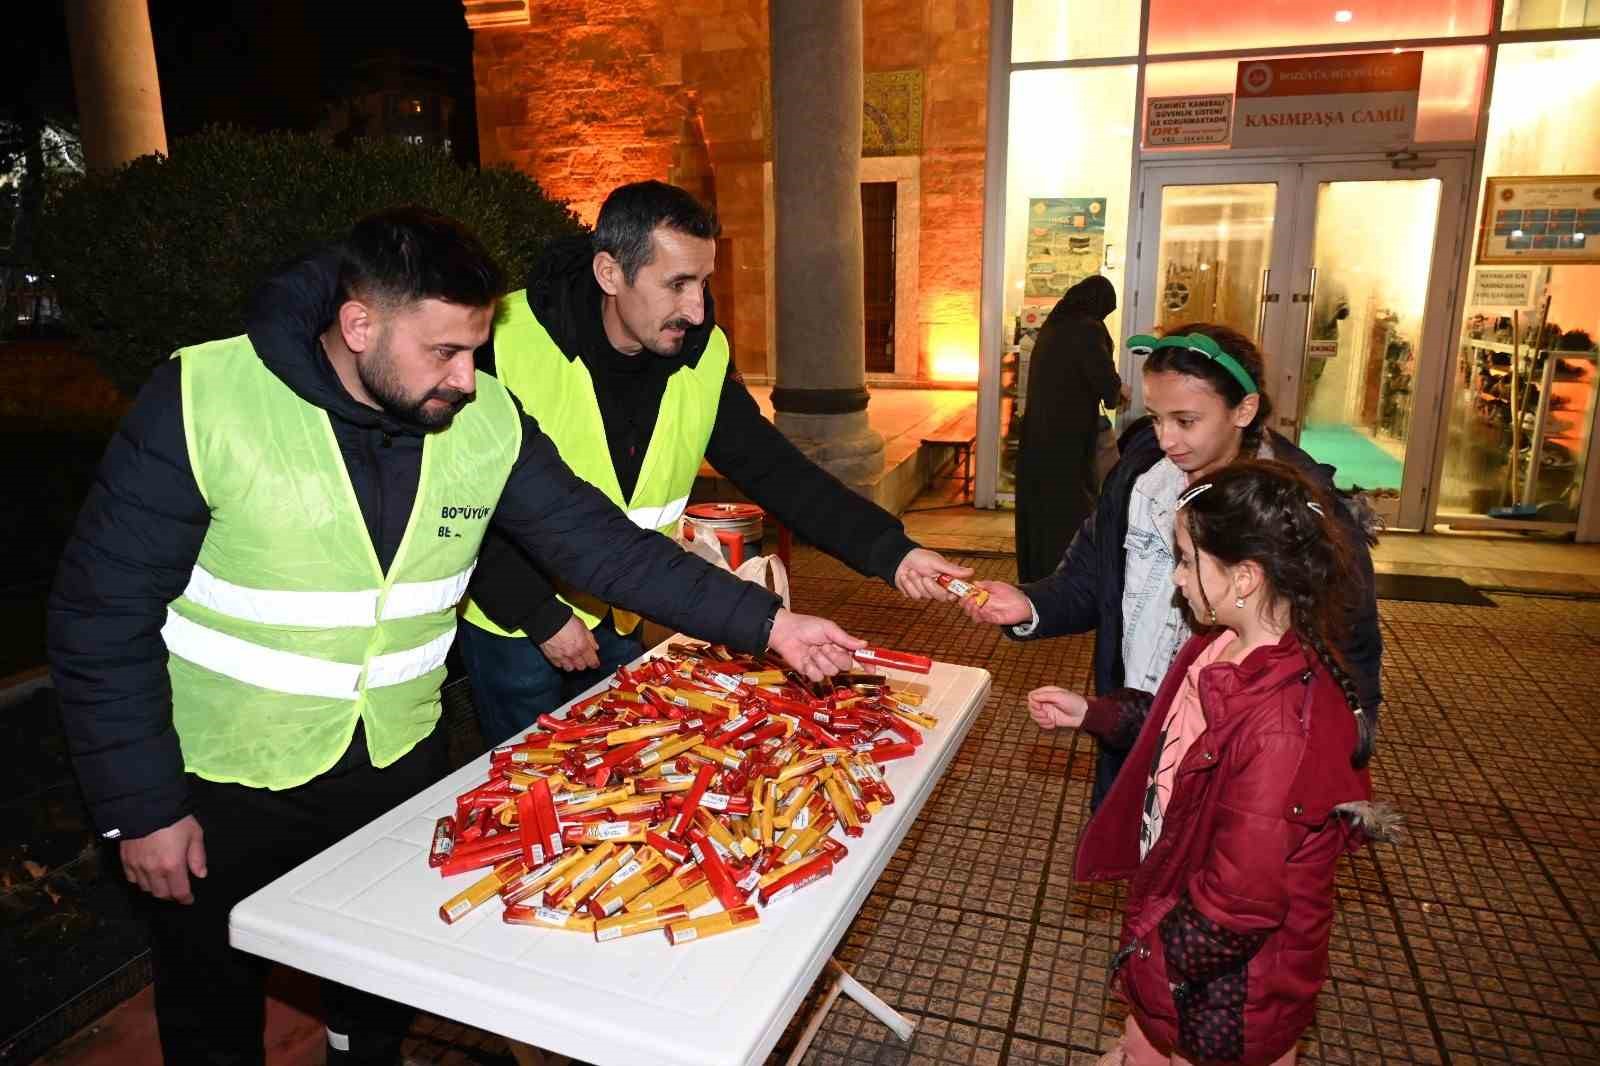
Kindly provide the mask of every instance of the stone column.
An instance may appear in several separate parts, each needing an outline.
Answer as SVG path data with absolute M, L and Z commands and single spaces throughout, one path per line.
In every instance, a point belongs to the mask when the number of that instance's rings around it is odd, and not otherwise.
M 141 155 L 168 151 L 152 36 L 146 0 L 68 0 L 65 4 L 74 82 L 86 165 L 91 169 L 111 169 Z
M 867 422 L 868 394 L 865 387 L 863 265 L 859 172 L 863 99 L 863 0 L 770 0 L 774 163 L 776 382 L 772 395 L 778 427 L 815 460 L 852 486 L 869 486 L 884 470 L 884 440 Z

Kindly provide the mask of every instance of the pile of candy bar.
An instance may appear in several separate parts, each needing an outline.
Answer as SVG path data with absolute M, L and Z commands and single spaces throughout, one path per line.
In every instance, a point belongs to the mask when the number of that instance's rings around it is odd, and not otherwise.
M 854 672 L 815 686 L 772 660 L 741 657 L 720 647 L 678 643 L 661 656 L 618 671 L 612 687 L 573 705 L 564 716 L 545 715 L 521 741 L 494 750 L 489 780 L 458 797 L 455 814 L 438 820 L 428 863 L 448 876 L 490 867 L 490 872 L 441 905 L 440 917 L 451 924 L 494 898 L 504 903 L 503 921 L 587 933 L 600 942 L 662 929 L 675 946 L 758 922 L 762 907 L 829 875 L 848 849 L 830 830 L 857 838 L 876 812 L 895 800 L 880 765 L 912 755 L 936 720 L 918 711 L 926 690 L 891 683 L 885 674 Z M 928 673 L 931 659 L 869 647 L 854 654 L 861 666 Z

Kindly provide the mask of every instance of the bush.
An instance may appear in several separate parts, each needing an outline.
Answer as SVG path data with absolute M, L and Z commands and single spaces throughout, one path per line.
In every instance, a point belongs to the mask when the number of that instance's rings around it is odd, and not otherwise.
M 581 224 L 565 205 L 548 199 L 534 180 L 509 169 L 465 170 L 436 151 L 393 142 L 363 142 L 344 150 L 312 135 L 285 133 L 261 135 L 213 127 L 173 145 L 170 157 L 144 156 L 112 172 L 81 177 L 52 194 L 40 234 L 40 260 L 54 274 L 67 322 L 118 388 L 135 392 L 155 366 L 181 346 L 240 334 L 248 295 L 271 271 L 297 256 L 344 234 L 356 219 L 379 208 L 408 203 L 425 205 L 457 218 L 473 229 L 504 268 L 513 287 L 520 287 L 534 259 L 551 239 L 580 231 Z

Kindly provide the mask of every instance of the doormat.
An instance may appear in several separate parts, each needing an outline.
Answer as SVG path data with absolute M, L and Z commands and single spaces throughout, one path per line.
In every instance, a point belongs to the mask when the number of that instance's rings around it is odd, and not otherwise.
M 1458 578 L 1381 573 L 1376 575 L 1377 598 L 1404 601 L 1453 604 L 1483 607 L 1498 606 L 1478 590 Z

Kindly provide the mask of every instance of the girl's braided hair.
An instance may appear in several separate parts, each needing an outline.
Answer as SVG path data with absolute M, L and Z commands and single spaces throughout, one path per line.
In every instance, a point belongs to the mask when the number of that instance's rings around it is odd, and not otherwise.
M 1346 626 L 1360 584 L 1352 565 L 1348 543 L 1331 516 L 1338 505 L 1330 494 L 1306 480 L 1296 469 L 1276 461 L 1244 461 L 1231 464 L 1199 483 L 1210 487 L 1192 496 L 1179 512 L 1197 549 L 1230 566 L 1249 560 L 1260 566 L 1272 593 L 1290 604 L 1292 626 L 1335 679 L 1357 720 L 1358 741 L 1350 762 L 1359 769 L 1370 760 L 1374 736 L 1373 717 L 1362 710 L 1356 685 L 1328 637 Z

